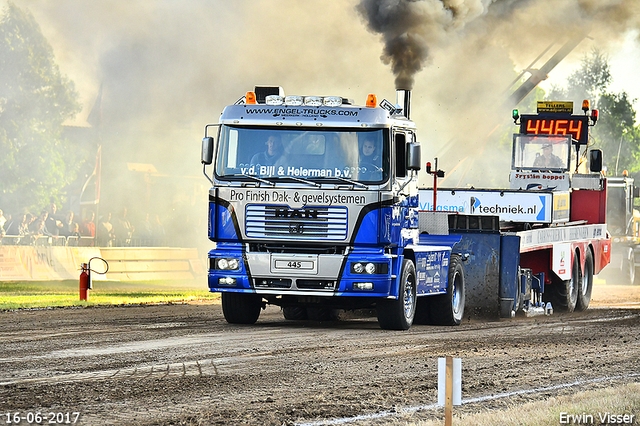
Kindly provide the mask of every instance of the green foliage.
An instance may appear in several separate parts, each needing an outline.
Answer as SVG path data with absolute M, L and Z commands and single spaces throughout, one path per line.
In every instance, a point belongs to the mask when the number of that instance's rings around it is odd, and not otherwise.
M 567 80 L 567 87 L 553 86 L 547 96 L 547 100 L 573 100 L 575 109 L 579 110 L 583 99 L 588 99 L 592 101 L 592 107 L 599 109 L 599 120 L 597 124 L 591 131 L 590 148 L 602 148 L 605 166 L 609 175 L 621 174 L 624 169 L 636 174 L 636 178 L 640 176 L 640 131 L 635 123 L 636 112 L 633 107 L 635 100 L 629 99 L 627 92 L 611 93 L 606 91 L 612 79 L 607 57 L 595 48 L 582 59 L 580 68 L 573 72 Z
M 54 59 L 53 51 L 32 15 L 9 2 L 0 21 L 0 118 L 0 201 L 5 209 L 27 208 L 36 210 L 48 204 L 50 200 L 60 201 L 63 196 L 64 187 L 75 178 L 78 167 L 80 153 L 62 136 L 62 125 L 64 121 L 73 118 L 80 110 L 77 93 L 72 82 L 61 73 Z

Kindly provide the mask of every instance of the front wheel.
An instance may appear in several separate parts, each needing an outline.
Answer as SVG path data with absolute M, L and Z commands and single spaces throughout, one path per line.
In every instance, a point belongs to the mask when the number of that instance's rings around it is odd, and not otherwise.
M 414 263 L 406 258 L 403 262 L 398 299 L 394 300 L 388 299 L 381 300 L 378 304 L 377 309 L 377 315 L 379 324 L 382 329 L 397 330 L 406 330 L 410 328 L 412 324 L 416 310 L 416 294 L 417 290 L 416 285 L 416 273 Z
M 582 277 L 578 291 L 578 296 L 575 311 L 583 311 L 587 309 L 589 305 L 591 297 L 593 285 L 593 277 L 594 265 L 593 256 L 590 250 L 587 248 L 585 255 L 585 262 L 584 269 L 582 272 Z
M 258 319 L 262 305 L 262 300 L 260 296 L 254 294 L 234 293 L 224 292 L 221 294 L 222 308 L 225 319 L 228 323 L 235 324 L 254 324 Z

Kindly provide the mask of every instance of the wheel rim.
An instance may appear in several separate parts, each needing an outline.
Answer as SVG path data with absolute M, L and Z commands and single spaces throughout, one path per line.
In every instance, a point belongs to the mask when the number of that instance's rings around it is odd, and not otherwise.
M 461 290 L 460 276 L 456 272 L 453 283 L 454 287 L 453 288 L 453 311 L 457 313 L 460 309 L 462 301 Z
M 414 305 L 414 295 L 413 291 L 414 283 L 413 278 L 414 277 L 410 276 L 405 283 L 404 302 L 404 312 L 406 318 L 410 318 L 413 313 Z
M 591 270 L 591 266 L 587 261 L 585 264 L 585 270 L 582 279 L 582 296 L 586 296 L 589 292 L 590 282 L 590 277 L 592 272 Z
M 569 296 L 573 302 L 576 300 L 578 295 L 578 289 L 577 287 L 579 279 L 580 279 L 579 272 L 580 267 L 576 256 L 574 259 L 572 270 L 571 277 L 569 284 Z

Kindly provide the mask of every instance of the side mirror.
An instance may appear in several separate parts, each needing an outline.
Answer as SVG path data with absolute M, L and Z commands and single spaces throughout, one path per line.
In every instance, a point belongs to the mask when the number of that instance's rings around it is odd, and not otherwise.
M 201 162 L 203 164 L 208 165 L 212 164 L 213 155 L 214 141 L 214 137 L 204 137 L 202 141 L 202 145 Z
M 592 149 L 594 150 L 590 150 L 590 171 L 596 173 L 598 173 L 602 171 L 602 151 L 598 149 Z
M 420 145 L 415 143 L 408 143 L 407 146 L 406 160 L 407 170 L 414 170 L 416 171 L 421 169 L 421 152 Z

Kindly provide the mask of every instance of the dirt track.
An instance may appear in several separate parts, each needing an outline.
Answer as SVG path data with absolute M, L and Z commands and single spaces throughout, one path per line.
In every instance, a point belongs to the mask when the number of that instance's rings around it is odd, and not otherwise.
M 0 312 L 0 413 L 80 412 L 78 424 L 294 424 L 410 408 L 402 420 L 434 418 L 440 411 L 414 409 L 437 401 L 437 357 L 449 355 L 463 358 L 463 399 L 526 389 L 540 388 L 583 380 L 592 381 L 564 390 L 552 390 L 508 398 L 509 404 L 553 394 L 625 382 L 640 382 L 640 292 L 638 287 L 623 287 L 620 294 L 638 293 L 635 308 L 595 308 L 579 314 L 483 322 L 467 321 L 459 327 L 415 326 L 407 332 L 380 331 L 374 318 L 355 318 L 333 323 L 286 322 L 277 308 L 266 309 L 255 326 L 232 326 L 225 323 L 219 305 L 180 305 L 66 309 Z M 594 292 L 594 305 L 630 302 L 615 300 L 618 288 L 603 286 Z M 504 399 L 466 405 L 459 409 L 476 410 L 500 406 Z M 390 418 L 359 420 L 357 424 L 381 424 Z M 0 421 L 6 423 L 6 413 Z

